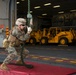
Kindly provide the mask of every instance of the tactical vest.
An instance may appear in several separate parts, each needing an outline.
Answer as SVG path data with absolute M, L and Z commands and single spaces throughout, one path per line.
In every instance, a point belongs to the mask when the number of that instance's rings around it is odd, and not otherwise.
M 21 42 L 18 38 L 22 35 L 24 34 L 22 34 L 17 30 L 17 26 L 15 26 L 10 32 L 10 34 L 6 41 L 4 42 L 3 43 L 3 47 L 8 47 L 9 45 L 12 46 L 19 46 L 20 45 L 22 41 Z M 24 29 L 25 35 L 27 32 L 27 28 Z M 11 32 L 13 32 L 13 29 L 15 31 L 16 29 L 16 34 Z M 8 46 L 5 46 L 6 45 Z

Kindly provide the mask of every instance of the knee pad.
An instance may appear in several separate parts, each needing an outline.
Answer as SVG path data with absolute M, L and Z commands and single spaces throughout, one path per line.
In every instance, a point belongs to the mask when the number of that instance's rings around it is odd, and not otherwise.
M 17 52 L 15 48 L 13 47 L 9 47 L 7 48 L 8 52 L 9 53 L 13 53 L 11 54 L 17 55 Z

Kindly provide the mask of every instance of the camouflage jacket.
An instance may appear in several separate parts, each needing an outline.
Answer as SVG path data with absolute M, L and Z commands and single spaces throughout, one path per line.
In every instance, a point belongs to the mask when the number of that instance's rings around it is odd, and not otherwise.
M 19 46 L 21 42 L 26 40 L 29 39 L 30 35 L 28 34 L 27 33 L 27 29 L 26 29 L 22 31 L 17 28 L 17 26 L 16 26 L 11 30 L 8 40 L 11 44 L 9 45 L 18 46 Z

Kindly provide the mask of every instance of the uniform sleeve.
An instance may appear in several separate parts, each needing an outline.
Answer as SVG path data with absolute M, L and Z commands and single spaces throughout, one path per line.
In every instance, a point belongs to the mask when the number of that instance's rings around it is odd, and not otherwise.
M 19 40 L 24 41 L 30 38 L 30 35 L 26 33 L 25 35 L 21 36 L 20 36 Z
M 13 36 L 17 37 L 18 31 L 15 29 L 13 29 L 12 34 Z
M 30 35 L 29 34 L 25 34 L 24 38 L 25 36 L 25 40 L 29 39 L 30 37 Z
M 19 37 L 21 38 L 18 38 L 22 41 L 24 41 L 30 38 L 30 34 L 28 34 L 28 28 L 25 28 L 24 33 L 25 31 L 25 34 Z
M 16 29 L 15 28 L 12 32 L 12 35 L 16 37 L 18 39 L 22 41 L 24 41 L 30 38 L 30 35 L 26 32 L 24 30 L 24 33 L 20 32 Z

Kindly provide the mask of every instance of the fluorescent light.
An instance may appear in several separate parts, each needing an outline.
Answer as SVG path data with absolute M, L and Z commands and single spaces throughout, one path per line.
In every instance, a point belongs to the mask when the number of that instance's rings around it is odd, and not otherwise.
M 20 2 L 17 2 L 18 5 Z
M 46 13 L 41 15 L 44 15 L 42 16 L 48 15 Z
M 59 5 L 55 5 L 57 6 L 53 6 L 53 8 L 57 8 L 61 6 Z
M 50 4 L 52 3 L 48 3 L 44 4 L 44 6 L 52 5 Z
M 75 12 L 76 10 L 70 10 L 70 12 Z
M 64 11 L 60 11 L 62 12 L 58 12 L 59 14 L 64 13 Z
M 36 7 L 33 8 L 36 9 L 40 8 L 40 6 L 36 6 Z

